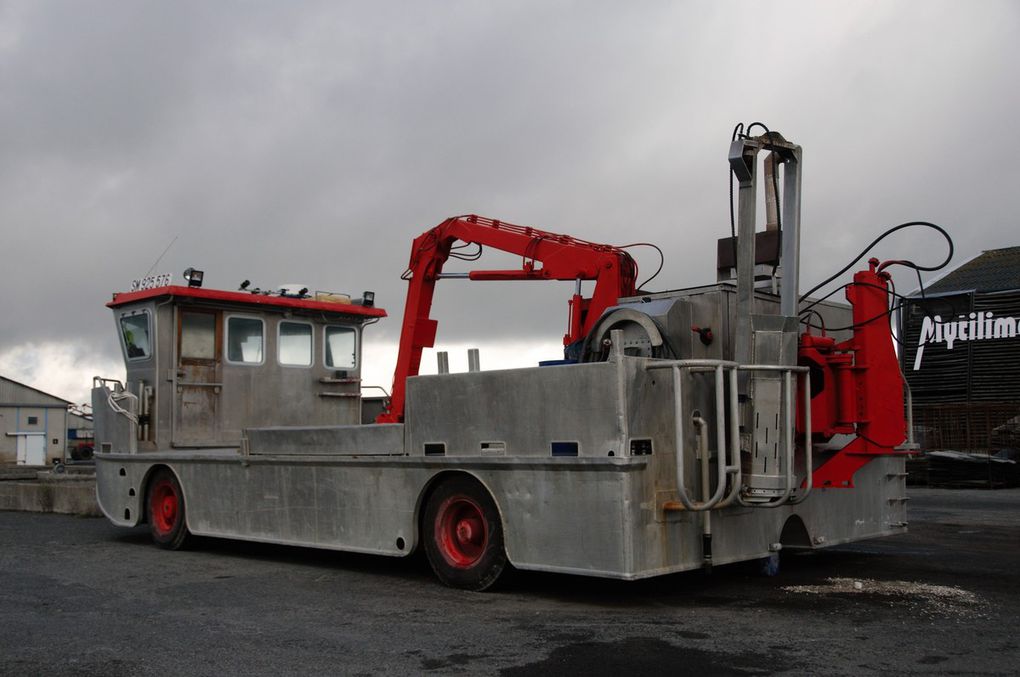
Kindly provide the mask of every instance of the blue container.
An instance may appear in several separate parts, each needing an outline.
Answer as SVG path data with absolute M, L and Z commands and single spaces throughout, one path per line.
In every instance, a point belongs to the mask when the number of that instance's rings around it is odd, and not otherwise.
M 540 361 L 539 364 L 540 367 L 554 366 L 577 364 L 577 360 L 567 359 L 560 359 L 558 360 L 550 360 Z

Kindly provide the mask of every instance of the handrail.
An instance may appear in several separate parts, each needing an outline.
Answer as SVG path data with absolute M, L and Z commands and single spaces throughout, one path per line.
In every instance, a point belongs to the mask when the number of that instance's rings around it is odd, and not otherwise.
M 671 369 L 673 379 L 676 452 L 677 459 L 676 474 L 678 496 L 685 509 L 697 512 L 727 507 L 735 501 L 746 507 L 770 508 L 801 503 L 807 498 L 813 487 L 813 453 L 811 437 L 810 371 L 808 367 L 767 364 L 741 364 L 734 361 L 705 359 L 657 360 L 644 365 L 646 370 Z M 766 502 L 748 502 L 742 495 L 742 471 L 740 454 L 739 405 L 737 390 L 737 371 L 763 372 L 779 372 L 783 373 L 784 428 L 785 438 L 784 455 L 786 464 L 784 490 L 780 496 Z M 715 491 L 710 498 L 703 497 L 703 501 L 693 501 L 687 493 L 683 454 L 684 424 L 682 373 L 684 369 L 695 371 L 713 371 L 715 375 L 716 434 L 717 438 L 717 479 Z M 805 482 L 803 492 L 794 497 L 795 483 L 795 432 L 792 376 L 795 372 L 801 375 L 804 407 Z M 724 391 L 724 374 L 729 371 L 730 396 L 727 403 Z M 729 426 L 725 425 L 727 410 L 730 414 Z M 700 462 L 704 464 L 707 460 L 707 449 Z M 727 428 L 729 432 L 729 445 L 726 439 Z M 699 416 L 695 423 L 704 423 Z M 703 427 L 699 434 L 704 437 Z
M 788 503 L 795 505 L 804 501 L 811 493 L 813 486 L 813 452 L 811 398 L 810 370 L 806 368 L 803 372 L 803 383 L 802 387 L 804 408 L 804 418 L 805 476 L 806 474 L 804 491 Z
M 676 470 L 679 499 L 687 510 L 698 512 L 713 509 L 723 497 L 727 482 L 727 465 L 725 461 L 726 447 L 725 449 L 723 425 L 725 418 L 725 411 L 718 406 L 722 397 L 723 385 L 723 364 L 714 367 L 717 392 L 717 405 L 716 418 L 718 453 L 721 461 L 717 463 L 717 485 L 712 497 L 700 502 L 692 501 L 687 493 L 686 486 L 683 453 L 684 430 L 683 426 L 682 383 L 681 364 L 672 364 L 671 368 L 673 377 L 674 393 L 674 406 L 676 450 Z M 702 458 L 700 463 L 706 463 L 708 458 Z M 705 457 L 708 450 L 706 444 Z
M 810 493 L 813 485 L 813 453 L 811 437 L 810 380 L 810 368 L 805 366 L 795 366 L 764 364 L 739 365 L 737 370 L 750 371 L 775 371 L 783 373 L 783 398 L 786 403 L 784 421 L 785 453 L 785 487 L 781 496 L 765 502 L 748 502 L 741 496 L 737 496 L 738 503 L 744 507 L 773 508 L 785 505 L 794 505 L 803 502 Z M 795 371 L 805 375 L 803 388 L 805 408 L 805 492 L 791 501 L 795 480 L 794 470 L 795 454 L 793 412 L 791 404 L 793 399 L 792 375 Z
M 906 414 L 907 438 L 905 442 L 894 448 L 898 451 L 918 451 L 920 447 L 915 438 L 913 422 L 913 406 L 912 393 L 909 384 L 901 371 L 900 373 L 906 396 Z
M 137 426 L 139 422 L 138 415 L 119 405 L 121 401 L 134 401 L 136 408 L 139 401 L 138 396 L 126 390 L 124 384 L 118 380 L 96 376 L 93 379 L 93 387 L 96 388 L 100 387 L 107 391 L 107 406 L 115 413 L 121 415 L 128 419 L 131 423 Z M 113 383 L 115 388 L 110 388 L 107 384 Z
M 736 368 L 740 366 L 738 362 L 726 360 L 704 359 L 691 359 L 669 360 L 658 359 L 645 365 L 645 370 L 651 370 L 671 368 L 677 366 L 682 368 L 701 367 L 707 367 L 714 368 L 718 366 Z
M 93 376 L 93 388 L 100 387 L 106 387 L 109 389 L 107 385 L 109 383 L 115 384 L 115 390 L 120 391 L 124 390 L 124 385 L 120 380 L 98 376 Z
M 649 370 L 670 368 L 672 372 L 674 389 L 674 406 L 676 450 L 676 470 L 678 493 L 681 502 L 687 510 L 698 512 L 715 509 L 723 501 L 728 483 L 735 487 L 740 487 L 739 426 L 736 415 L 730 417 L 730 445 L 726 445 L 726 403 L 724 397 L 724 370 L 730 369 L 731 405 L 736 412 L 736 369 L 739 363 L 723 360 L 692 359 L 682 360 L 657 361 L 644 365 Z M 711 498 L 697 502 L 690 499 L 686 487 L 683 453 L 684 428 L 683 424 L 682 369 L 712 370 L 715 374 L 716 400 L 716 427 L 718 456 L 716 489 Z M 733 501 L 732 490 L 725 497 L 727 501 Z M 707 463 L 707 444 L 705 454 L 700 463 Z M 736 476 L 729 482 L 730 475 Z M 704 436 L 704 427 L 700 434 Z

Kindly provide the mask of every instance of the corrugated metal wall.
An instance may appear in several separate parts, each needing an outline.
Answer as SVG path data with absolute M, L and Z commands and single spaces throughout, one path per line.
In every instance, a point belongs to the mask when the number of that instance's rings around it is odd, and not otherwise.
M 0 377 L 0 404 L 28 406 L 67 406 L 68 402 L 2 377 Z
M 943 323 L 968 319 L 971 313 L 992 312 L 995 318 L 1020 318 L 1020 290 L 997 293 L 980 293 L 968 292 L 912 300 L 900 314 L 902 369 L 913 394 L 915 428 L 918 432 L 922 446 L 927 449 L 988 450 L 1005 444 L 994 430 L 1020 413 L 1020 337 L 956 341 L 950 351 L 946 342 L 924 343 L 919 369 L 914 369 L 923 317 L 941 316 Z
M 1007 421 L 1020 415 L 1020 403 L 983 402 L 979 403 L 941 404 L 914 405 L 914 429 L 918 442 L 924 450 L 948 449 L 960 451 L 987 451 L 1017 444 L 1016 436 L 1004 428 Z
M 1012 338 L 1003 338 L 970 342 L 971 358 L 970 401 L 1020 401 L 1020 335 Z M 974 294 L 974 311 L 993 312 L 995 318 L 1012 317 L 1020 319 L 1020 289 L 1008 292 L 980 294 Z
M 967 293 L 948 296 L 931 297 L 923 300 L 918 299 L 906 306 L 901 317 L 903 324 L 901 354 L 903 371 L 911 390 L 915 404 L 969 401 L 969 374 L 971 342 L 956 342 L 950 351 L 945 344 L 925 344 L 919 370 L 914 369 L 923 316 L 940 316 L 945 321 L 954 320 L 960 315 L 967 315 L 972 310 L 973 294 Z

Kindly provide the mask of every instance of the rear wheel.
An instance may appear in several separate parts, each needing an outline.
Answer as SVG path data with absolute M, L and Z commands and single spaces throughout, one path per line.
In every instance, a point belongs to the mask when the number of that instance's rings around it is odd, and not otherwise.
M 502 524 L 495 504 L 488 492 L 476 481 L 462 476 L 445 481 L 439 485 L 430 497 L 426 508 L 423 526 L 424 545 L 428 559 L 438 578 L 448 586 L 475 591 L 482 591 L 494 585 L 508 565 L 504 547 Z
M 184 547 L 190 535 L 185 523 L 185 503 L 180 484 L 175 475 L 166 468 L 156 471 L 149 485 L 146 502 L 151 535 L 154 542 L 162 548 L 176 550 Z

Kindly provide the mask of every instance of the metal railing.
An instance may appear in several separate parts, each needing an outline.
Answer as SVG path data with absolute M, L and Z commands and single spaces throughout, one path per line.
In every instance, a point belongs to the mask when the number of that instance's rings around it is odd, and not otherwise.
M 812 488 L 812 466 L 810 376 L 808 367 L 777 365 L 746 365 L 726 360 L 691 359 L 649 362 L 646 366 L 648 370 L 671 369 L 674 389 L 674 420 L 677 455 L 676 472 L 678 496 L 685 509 L 698 512 L 724 508 L 736 501 L 746 507 L 768 508 L 800 503 L 807 498 Z M 740 441 L 740 411 L 738 397 L 737 376 L 739 371 L 758 372 L 779 372 L 783 373 L 784 445 L 785 466 L 784 487 L 781 495 L 765 502 L 746 501 L 742 494 L 743 486 Z M 707 425 L 700 416 L 695 416 L 693 422 L 699 429 L 699 444 L 703 483 L 701 501 L 692 500 L 688 495 L 683 454 L 684 440 L 683 371 L 709 371 L 714 373 L 716 446 L 717 450 L 716 485 L 714 492 L 708 498 L 708 462 Z M 795 450 L 793 373 L 801 373 L 804 408 L 805 485 L 802 492 L 791 498 L 797 484 L 794 470 Z M 727 380 L 729 384 L 729 397 L 725 396 Z
M 737 368 L 744 371 L 771 372 L 780 372 L 783 376 L 783 397 L 785 479 L 783 492 L 780 496 L 766 502 L 756 502 L 746 501 L 741 495 L 736 498 L 741 505 L 748 507 L 770 508 L 788 504 L 793 505 L 803 502 L 809 495 L 813 487 L 813 458 L 811 420 L 810 372 L 808 367 L 777 365 L 742 365 Z M 803 492 L 791 500 L 796 482 L 794 470 L 795 452 L 794 396 L 792 382 L 793 373 L 799 373 L 803 375 L 801 387 L 803 398 L 804 412 L 805 484 Z
M 677 454 L 677 468 L 676 472 L 679 498 L 684 507 L 691 511 L 702 511 L 714 509 L 723 499 L 728 480 L 732 476 L 732 485 L 739 488 L 741 471 L 740 460 L 739 424 L 737 416 L 731 416 L 728 427 L 726 421 L 725 381 L 727 369 L 730 384 L 729 411 L 737 412 L 737 363 L 729 361 L 707 360 L 677 360 L 648 363 L 647 370 L 671 369 L 674 391 L 674 419 Z M 683 410 L 682 383 L 684 370 L 713 371 L 715 376 L 715 410 L 716 443 L 718 454 L 716 488 L 712 496 L 699 502 L 691 500 L 687 492 L 682 450 L 684 437 L 684 421 L 686 417 Z M 699 439 L 703 452 L 700 462 L 707 465 L 707 426 L 701 425 Z M 734 498 L 727 494 L 726 499 L 731 502 Z M 729 441 L 727 445 L 727 430 Z
M 126 390 L 125 385 L 118 380 L 96 376 L 93 379 L 93 388 L 104 388 L 107 393 L 107 404 L 111 411 L 128 419 L 133 425 L 138 426 L 138 414 L 120 405 L 122 401 L 132 402 L 129 406 L 137 411 L 139 398 L 134 394 Z

